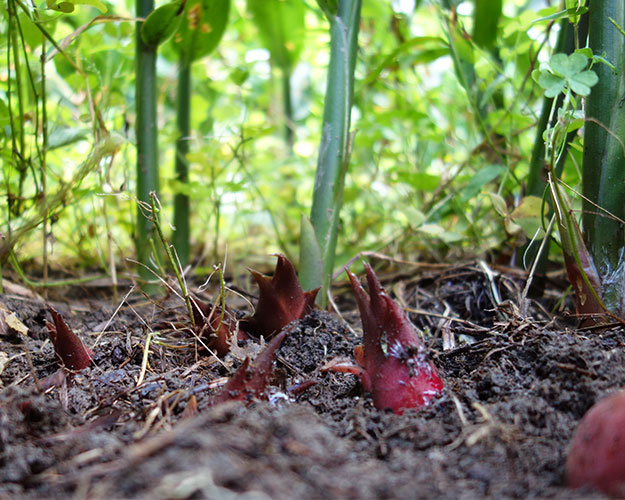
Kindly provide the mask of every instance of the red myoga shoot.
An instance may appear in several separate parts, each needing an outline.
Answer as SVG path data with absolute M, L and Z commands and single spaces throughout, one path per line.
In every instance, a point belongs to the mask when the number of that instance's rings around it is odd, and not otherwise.
M 81 370 L 89 366 L 91 363 L 93 355 L 92 351 L 84 346 L 80 339 L 75 335 L 65 322 L 60 314 L 51 307 L 49 307 L 54 323 L 54 325 L 46 321 L 46 325 L 49 331 L 49 334 L 56 353 L 66 368 L 73 370 Z
M 369 293 L 367 294 L 354 274 L 346 269 L 356 298 L 361 317 L 364 336 L 362 346 L 358 346 L 354 352 L 358 366 L 342 361 L 331 363 L 326 368 L 335 371 L 355 373 L 361 378 L 364 388 L 372 394 L 375 406 L 379 409 L 390 409 L 401 415 L 405 409 L 422 407 L 442 391 L 443 383 L 434 364 L 427 359 L 426 348 L 414 327 L 398 304 L 386 294 L 371 267 L 365 263 Z
M 265 392 L 267 386 L 272 376 L 272 369 L 274 357 L 277 350 L 286 336 L 286 332 L 282 332 L 271 340 L 258 356 L 251 367 L 247 356 L 239 368 L 232 376 L 220 393 L 217 394 L 213 400 L 213 404 L 218 404 L 227 401 L 242 401 L 251 402 L 254 400 L 266 400 L 267 396 Z
M 584 487 L 595 489 L 613 497 L 625 498 L 625 389 L 602 399 L 589 409 L 580 422 L 573 436 L 566 463 L 566 472 L 568 486 L 574 489 Z
M 237 340 L 244 340 L 248 338 L 246 334 L 237 328 L 237 323 L 232 312 L 226 307 L 222 318 L 222 311 L 220 307 L 215 307 L 193 298 L 192 303 L 192 307 L 194 319 L 198 336 L 204 340 L 207 347 L 215 352 L 219 357 L 223 357 L 230 351 L 231 343 Z
M 278 259 L 273 277 L 267 277 L 253 270 L 249 270 L 259 286 L 259 300 L 254 315 L 240 321 L 240 327 L 247 332 L 257 337 L 263 336 L 268 339 L 277 334 L 281 329 L 292 321 L 302 318 L 313 310 L 318 289 L 308 292 L 304 292 L 297 278 L 295 270 L 291 262 L 284 255 L 276 254 Z

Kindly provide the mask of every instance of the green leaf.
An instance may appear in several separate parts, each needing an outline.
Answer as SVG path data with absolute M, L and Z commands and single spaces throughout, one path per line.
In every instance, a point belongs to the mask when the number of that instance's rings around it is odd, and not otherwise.
M 567 9 L 536 19 L 531 23 L 534 24 L 541 22 L 552 21 L 558 20 L 564 18 L 569 18 L 570 21 L 576 23 L 579 17 L 588 11 L 588 8 L 585 6 L 581 6 L 575 8 Z
M 585 69 L 588 63 L 588 59 L 584 54 L 578 53 L 574 53 L 569 55 L 558 53 L 552 56 L 549 63 L 553 71 L 567 78 L 571 77 Z
M 588 57 L 580 51 L 569 55 L 558 53 L 553 55 L 548 63 L 542 63 L 538 72 L 534 71 L 532 75 L 535 80 L 545 91 L 545 96 L 550 97 L 555 97 L 567 87 L 574 92 L 582 96 L 586 96 L 590 94 L 590 89 L 598 82 L 598 78 L 594 71 L 585 69 L 588 63 Z
M 566 83 L 565 79 L 559 76 L 546 72 L 541 72 L 538 70 L 534 70 L 533 75 L 534 76 L 535 72 L 538 76 L 537 82 L 545 91 L 544 93 L 546 97 L 552 98 L 558 95 L 564 90 Z
M 591 48 L 587 47 L 583 48 L 577 49 L 574 51 L 583 55 L 590 59 L 593 57 L 593 53 Z
M 22 33 L 26 42 L 31 49 L 33 49 L 40 46 L 42 42 L 42 36 L 41 32 L 32 20 L 29 15 L 24 12 L 18 13 L 18 17 Z M 53 15 L 58 16 L 58 13 Z M 48 27 L 48 24 L 45 25 Z
M 0 98 L 0 127 L 4 127 L 4 126 L 9 124 L 10 122 L 10 116 L 8 107 L 3 99 Z
M 510 215 L 511 220 L 523 229 L 523 231 L 528 238 L 533 238 L 538 232 L 538 237 L 542 237 L 542 218 L 543 202 L 542 198 L 534 196 L 528 196 L 523 198 L 518 206 L 513 211 Z
M 507 206 L 505 201 L 502 196 L 495 193 L 489 192 L 488 194 L 494 207 L 498 214 L 505 218 L 508 215 Z
M 86 5 L 94 7 L 98 9 L 103 14 L 107 12 L 107 6 L 99 0 L 65 0 L 58 2 L 58 4 L 56 0 L 46 0 L 46 4 L 48 8 L 54 10 L 65 13 L 70 13 L 74 11 L 76 5 Z
M 441 176 L 422 172 L 416 172 L 402 169 L 397 171 L 391 170 L 391 173 L 395 173 L 397 177 L 397 181 L 407 184 L 420 191 L 434 191 L 441 183 Z
M 75 143 L 86 138 L 90 135 L 90 130 L 82 128 L 54 128 L 51 132 L 48 138 L 48 149 L 52 150 L 71 144 Z
M 69 1 L 75 5 L 86 5 L 91 6 L 96 8 L 103 14 L 107 12 L 107 8 L 105 4 L 98 0 L 67 0 Z
M 154 10 L 146 19 L 141 28 L 141 37 L 146 44 L 152 46 L 157 46 L 171 37 L 178 28 L 183 14 L 185 4 L 185 0 L 178 0 L 166 4 Z
M 452 231 L 447 230 L 441 226 L 436 224 L 424 224 L 417 228 L 417 231 L 429 236 L 435 237 L 440 239 L 446 243 L 455 243 L 464 239 L 464 236 Z
M 617 74 L 617 72 L 616 68 L 610 61 L 606 59 L 605 54 L 604 52 L 602 55 L 594 55 L 592 56 L 592 60 L 593 64 L 597 63 L 601 63 L 606 65 L 607 66 L 611 69 L 613 73 Z
M 289 73 L 299 57 L 305 38 L 305 4 L 300 0 L 248 0 L 247 7 L 258 29 L 263 46 L 268 49 L 274 62 L 284 71 Z
M 468 183 L 462 188 L 460 196 L 463 201 L 467 202 L 476 196 L 486 184 L 492 181 L 501 175 L 506 169 L 503 165 L 486 165 L 472 175 Z
M 588 96 L 593 86 L 598 83 L 598 77 L 594 71 L 590 70 L 582 72 L 576 75 L 570 79 L 570 88 L 580 96 Z
M 227 25 L 231 0 L 187 0 L 180 28 L 173 38 L 173 47 L 179 54 L 184 64 L 189 64 L 209 54 L 216 48 L 220 41 Z

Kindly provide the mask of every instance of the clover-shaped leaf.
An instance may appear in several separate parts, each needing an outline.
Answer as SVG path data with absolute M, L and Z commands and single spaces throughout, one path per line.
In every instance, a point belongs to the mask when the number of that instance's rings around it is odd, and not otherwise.
M 564 89 L 566 84 L 566 80 L 561 77 L 548 72 L 544 72 L 541 70 L 535 71 L 538 75 L 537 83 L 545 90 L 544 95 L 549 98 L 552 98 L 556 96 L 561 93 Z
M 580 53 L 575 53 L 568 55 L 561 53 L 557 53 L 552 56 L 549 62 L 549 65 L 554 72 L 566 78 L 570 78 L 584 70 L 588 62 L 588 58 L 584 55 Z
M 588 70 L 580 73 L 571 78 L 569 82 L 571 90 L 581 96 L 588 96 L 590 93 L 592 85 L 593 87 L 598 81 L 598 77 L 594 71 Z
M 553 55 L 548 63 L 541 63 L 539 70 L 533 72 L 533 77 L 538 84 L 545 90 L 545 96 L 551 98 L 555 97 L 567 87 L 578 95 L 585 96 L 589 95 L 591 89 L 598 81 L 598 77 L 594 71 L 585 69 L 588 63 L 588 58 L 586 54 L 577 52 L 569 55 L 559 53 Z

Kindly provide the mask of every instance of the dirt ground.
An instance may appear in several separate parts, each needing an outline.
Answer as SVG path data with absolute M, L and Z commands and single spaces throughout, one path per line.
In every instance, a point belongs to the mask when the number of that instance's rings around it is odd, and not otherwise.
M 351 292 L 343 281 L 335 290 L 338 313 L 318 311 L 287 326 L 288 334 L 277 355 L 270 399 L 247 406 L 238 402 L 209 406 L 210 400 L 255 345 L 242 345 L 221 360 L 201 352 L 188 328 L 184 304 L 174 296 L 152 302 L 120 288 L 117 300 L 108 288 L 76 287 L 56 291 L 47 302 L 12 289 L 0 297 L 7 314 L 14 312 L 28 329 L 27 337 L 5 325 L 0 330 L 0 498 L 212 498 L 216 499 L 315 498 L 588 498 L 599 494 L 565 489 L 564 466 L 567 448 L 574 428 L 588 408 L 601 397 L 625 385 L 625 333 L 621 327 L 576 330 L 575 319 L 563 313 L 571 301 L 562 301 L 561 283 L 537 280 L 548 291 L 538 300 L 529 300 L 526 315 L 521 297 L 524 275 L 474 263 L 460 266 L 391 266 L 377 262 L 383 283 L 422 331 L 446 386 L 443 395 L 423 409 L 397 414 L 376 410 L 355 375 L 325 372 L 319 369 L 336 356 L 349 356 L 361 339 L 359 317 Z M 65 383 L 46 389 L 45 379 L 60 369 L 44 323 L 51 303 L 95 354 L 94 366 L 65 377 Z M 319 383 L 294 397 L 285 389 L 310 379 Z M 143 362 L 147 336 L 150 340 L 147 366 Z M 242 314 L 251 311 L 239 300 Z

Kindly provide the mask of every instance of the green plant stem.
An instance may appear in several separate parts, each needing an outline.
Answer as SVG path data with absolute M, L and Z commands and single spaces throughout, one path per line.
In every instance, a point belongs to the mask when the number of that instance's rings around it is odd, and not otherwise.
M 165 251 L 170 264 L 174 270 L 186 304 L 187 309 L 193 329 L 195 329 L 195 322 L 190 297 L 183 276 L 181 267 L 178 261 L 175 259 L 170 246 L 165 239 L 158 217 L 159 212 L 156 205 L 156 194 L 152 191 L 150 194 L 150 204 L 152 212 L 152 222 Z
M 545 153 L 545 142 L 543 134 L 549 123 L 553 128 L 555 119 L 549 120 L 554 111 L 554 98 L 544 97 L 541 113 L 538 121 L 532 154 L 530 162 L 530 168 L 526 183 L 526 195 L 530 195 L 542 197 L 547 186 L 547 173 Z M 572 54 L 575 49 L 575 34 L 574 25 L 565 18 L 560 22 L 560 27 L 554 53 Z M 559 177 L 567 155 L 563 154 L 555 168 L 556 179 Z M 560 109 L 563 101 L 563 94 L 558 94 L 555 105 L 555 110 Z M 577 133 L 576 131 L 568 134 L 566 140 L 565 148 L 568 149 L 568 144 Z M 586 37 L 587 31 L 587 22 L 582 25 L 580 36 Z M 587 20 L 587 16 L 582 17 Z
M 137 175 L 136 195 L 139 202 L 149 203 L 151 191 L 157 193 L 159 189 L 158 166 L 157 117 L 156 62 L 156 47 L 146 45 L 141 38 L 140 30 L 142 22 L 137 22 L 136 27 L 136 105 Z M 139 206 L 137 210 L 136 235 L 137 258 L 139 262 L 145 266 L 150 267 L 150 241 L 155 227 L 143 214 Z M 138 17 L 145 18 L 151 13 L 154 7 L 153 0 L 136 0 L 136 13 Z M 150 280 L 152 276 L 149 270 L 142 266 L 138 266 L 139 275 L 146 280 Z M 148 287 L 145 291 L 149 293 L 154 292 L 154 288 Z
M 14 156 L 17 152 L 17 161 L 15 162 L 19 175 L 19 185 L 18 189 L 17 200 L 21 197 L 23 184 L 27 167 L 26 162 L 25 139 L 24 120 L 24 98 L 23 91 L 21 65 L 18 48 L 17 31 L 19 28 L 19 22 L 15 8 L 15 4 L 14 0 L 9 0 L 9 7 L 11 15 L 10 24 L 10 37 L 11 47 L 13 54 L 13 65 L 15 76 L 17 99 L 19 118 L 19 130 L 12 129 L 12 135 L 17 138 L 19 144 L 14 142 Z M 20 149 L 15 149 L 17 145 Z
M 47 116 L 47 97 L 46 86 L 45 55 L 46 39 L 42 34 L 41 51 L 42 49 L 41 62 L 41 138 L 42 143 L 40 151 L 41 177 L 41 191 L 44 202 L 44 206 L 46 206 L 47 190 L 47 157 L 48 139 Z M 48 228 L 49 214 L 47 210 L 44 213 L 44 217 L 42 234 L 43 256 L 43 281 L 47 284 L 48 278 Z
M 175 170 L 177 182 L 188 184 L 189 174 L 187 155 L 189 148 L 191 101 L 191 64 L 184 63 L 181 58 L 178 76 L 177 111 L 177 117 L 178 137 L 176 143 Z M 179 192 L 174 196 L 174 221 L 175 231 L 173 237 L 173 243 L 176 249 L 181 265 L 186 266 L 189 260 L 190 252 L 190 214 L 189 195 Z
M 321 142 L 316 173 L 311 214 L 311 219 L 321 251 L 323 270 L 323 276 L 318 277 L 318 282 L 304 284 L 305 288 L 310 289 L 320 285 L 322 289 L 319 295 L 322 306 L 326 304 L 334 263 L 340 212 L 346 174 L 349 163 L 351 109 L 353 100 L 354 73 L 358 44 L 358 35 L 362 0 L 339 0 L 337 14 L 328 16 L 330 23 L 330 58 L 324 107 Z
M 290 151 L 292 151 L 294 143 L 294 127 L 292 103 L 291 90 L 291 72 L 284 69 L 282 71 L 283 104 L 285 120 L 285 140 Z
M 3 259 L 13 248 L 17 241 L 41 224 L 46 213 L 54 212 L 66 202 L 68 194 L 73 190 L 78 188 L 86 175 L 98 168 L 100 162 L 105 158 L 114 154 L 118 150 L 121 145 L 121 137 L 111 134 L 100 141 L 93 149 L 87 158 L 74 174 L 70 182 L 65 183 L 55 192 L 47 196 L 45 205 L 40 204 L 37 208 L 36 213 L 30 217 L 25 219 L 19 227 L 13 229 L 10 234 L 5 239 L 0 242 L 0 259 Z
M 593 67 L 600 80 L 586 100 L 586 119 L 584 139 L 583 172 L 583 186 L 582 193 L 586 199 L 583 203 L 583 234 L 591 255 L 602 276 L 616 271 L 621 263 L 625 232 L 622 224 L 610 217 L 600 214 L 593 203 L 622 220 L 625 216 L 625 156 L 623 140 L 625 136 L 625 108 L 622 100 L 625 93 L 625 38 L 608 18 L 614 19 L 620 26 L 625 26 L 625 3 L 621 0 L 606 0 L 592 3 L 589 12 L 589 44 L 594 54 L 603 55 L 616 67 L 616 74 L 605 64 L 597 64 Z M 622 299 L 622 280 L 608 280 L 604 289 L 604 301 L 609 309 L 614 313 Z
M 526 195 L 542 197 L 546 194 L 548 165 L 545 153 L 545 141 L 543 135 L 548 125 L 555 128 L 557 117 L 556 111 L 562 107 L 564 96 L 560 93 L 556 99 L 544 97 L 541 113 L 538 121 L 530 163 L 529 173 L 526 182 Z M 520 253 L 523 257 L 524 262 L 529 263 L 539 260 L 535 268 L 538 274 L 544 272 L 548 261 L 549 253 L 549 245 L 541 245 L 541 239 L 521 247 Z M 560 23 L 560 29 L 554 50 L 554 53 L 572 54 L 576 47 L 576 28 L 567 18 L 563 18 Z M 577 135 L 577 131 L 572 131 L 567 134 L 563 145 L 554 167 L 554 177 L 559 178 L 566 162 L 569 145 Z M 588 15 L 584 14 L 580 19 L 578 26 L 578 39 L 586 40 L 588 29 Z M 549 217 L 551 211 L 544 215 Z

